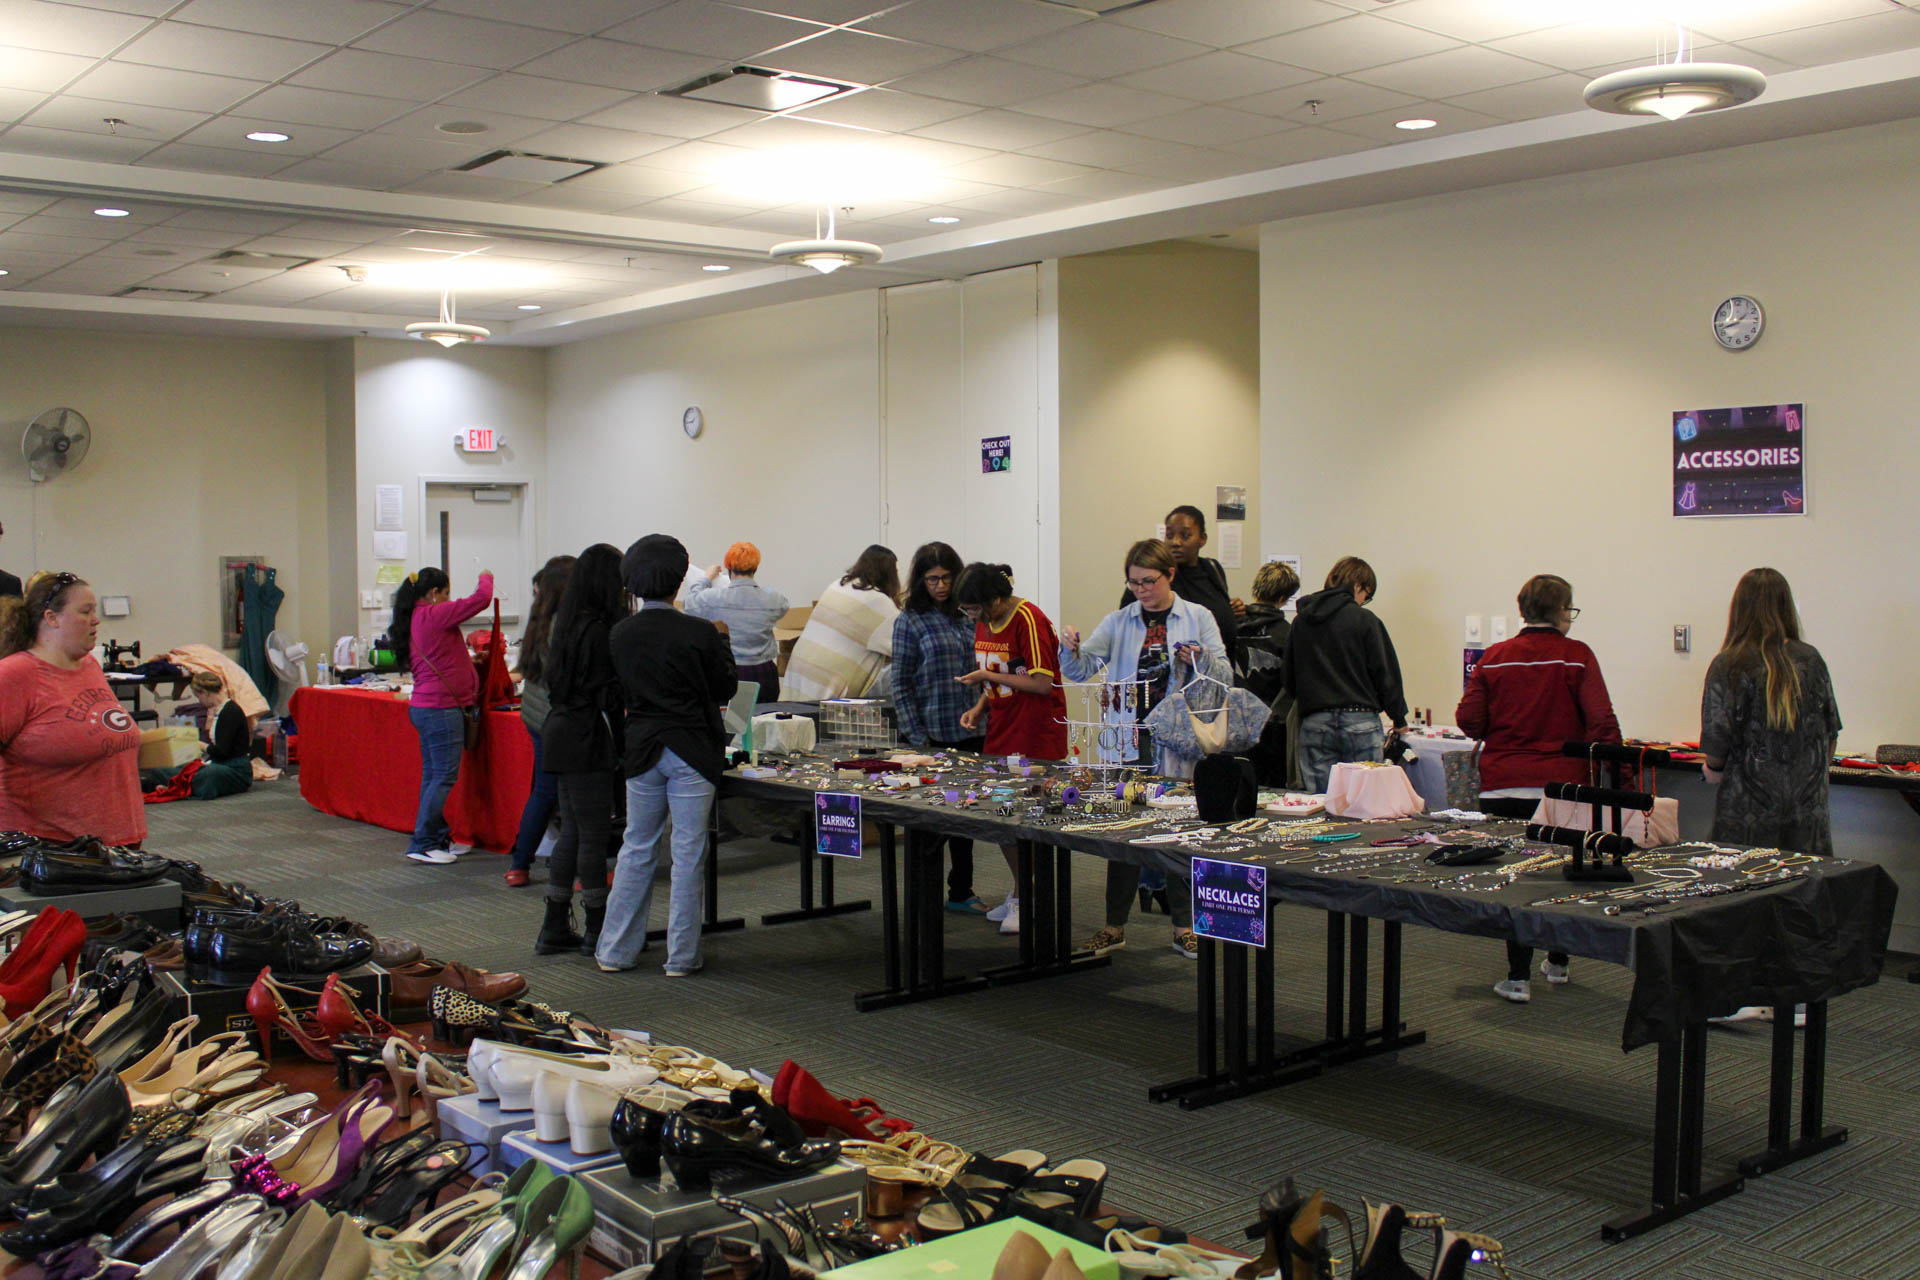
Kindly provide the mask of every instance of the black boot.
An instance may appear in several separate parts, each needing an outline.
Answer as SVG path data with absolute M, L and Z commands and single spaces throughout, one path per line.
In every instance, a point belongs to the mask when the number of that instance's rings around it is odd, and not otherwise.
M 555 901 L 550 899 L 545 904 L 545 914 L 542 926 L 534 945 L 535 954 L 546 955 L 578 950 L 582 942 L 581 936 L 572 929 L 571 901 Z
M 582 953 L 590 956 L 595 953 L 606 914 L 605 903 L 598 905 L 587 905 L 583 907 L 585 919 L 583 936 L 580 948 Z

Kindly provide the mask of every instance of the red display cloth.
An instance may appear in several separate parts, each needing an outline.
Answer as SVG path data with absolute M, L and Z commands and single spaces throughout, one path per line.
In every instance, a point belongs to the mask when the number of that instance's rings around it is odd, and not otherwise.
M 306 687 L 295 692 L 290 710 L 301 731 L 300 791 L 306 801 L 323 812 L 410 834 L 418 807 L 421 764 L 417 737 L 408 717 L 408 703 L 388 692 Z M 486 711 L 478 746 L 463 755 L 459 776 L 444 811 L 456 840 L 497 852 L 510 852 L 532 783 L 533 747 L 517 711 Z

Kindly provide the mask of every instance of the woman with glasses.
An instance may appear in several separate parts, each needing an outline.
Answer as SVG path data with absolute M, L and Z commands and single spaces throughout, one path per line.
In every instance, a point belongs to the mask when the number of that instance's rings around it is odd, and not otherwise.
M 97 603 L 89 584 L 72 573 L 39 574 L 28 581 L 23 595 L 0 602 L 0 830 L 17 830 L 61 842 L 94 835 L 112 845 L 139 845 L 147 834 L 138 768 L 139 730 L 92 655 L 98 627 Z
M 1549 782 L 1587 783 L 1587 762 L 1564 755 L 1562 746 L 1569 741 L 1618 743 L 1622 737 L 1596 657 L 1588 646 L 1567 636 L 1578 613 L 1568 581 L 1555 575 L 1535 575 L 1523 585 L 1516 600 L 1525 626 L 1515 637 L 1489 647 L 1475 667 L 1455 714 L 1459 728 L 1482 742 L 1480 810 L 1495 817 L 1524 818 L 1532 816 Z M 1508 942 L 1509 975 L 1493 989 L 1506 1000 L 1521 1004 L 1530 1001 L 1531 948 Z M 1550 951 L 1540 971 L 1551 985 L 1570 981 L 1568 955 Z
M 945 542 L 929 542 L 914 552 L 909 570 L 906 602 L 893 627 L 893 691 L 897 722 L 902 741 L 913 746 L 982 751 L 985 737 L 962 726 L 960 719 L 975 700 L 969 689 L 958 681 L 973 665 L 974 628 L 953 600 L 953 587 L 963 568 L 957 552 Z M 950 852 L 947 911 L 966 914 L 986 914 L 987 908 L 974 893 L 972 840 L 955 836 L 945 838 Z
M 1126 584 L 1133 601 L 1105 617 L 1084 641 L 1072 626 L 1063 630 L 1060 652 L 1061 669 L 1073 680 L 1100 680 L 1123 689 L 1122 698 L 1134 700 L 1136 721 L 1143 721 L 1154 706 L 1186 683 L 1197 669 L 1225 680 L 1231 671 L 1217 620 L 1208 608 L 1177 595 L 1178 576 L 1184 572 L 1167 543 L 1145 539 L 1130 546 L 1124 560 Z M 1125 928 L 1142 872 L 1138 865 L 1108 861 L 1105 924 L 1086 945 L 1097 954 L 1125 946 Z M 1192 776 L 1191 763 L 1171 753 L 1155 749 L 1146 730 L 1124 730 L 1126 741 L 1120 759 L 1171 777 Z M 1168 875 L 1168 902 L 1175 929 L 1173 950 L 1192 959 L 1197 955 L 1197 939 L 1192 930 L 1191 887 L 1180 875 Z

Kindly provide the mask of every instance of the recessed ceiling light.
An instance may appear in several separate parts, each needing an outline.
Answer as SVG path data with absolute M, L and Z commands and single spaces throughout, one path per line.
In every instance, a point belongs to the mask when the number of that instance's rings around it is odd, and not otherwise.
M 436 126 L 437 131 L 458 135 L 475 135 L 490 131 L 490 126 L 483 122 L 467 120 L 456 120 L 443 123 Z
M 5 276 L 10 274 L 6 269 L 0 269 L 0 276 Z
M 702 267 L 703 271 L 717 273 L 726 272 L 731 270 L 731 266 L 723 264 L 707 264 Z
M 245 136 L 247 140 L 262 143 L 282 143 L 290 140 L 290 135 L 283 132 L 268 130 L 249 131 Z
M 518 309 L 524 311 L 538 311 L 542 309 L 541 305 L 537 304 L 519 304 Z
M 929 223 L 945 225 L 958 223 L 962 220 L 955 216 L 936 216 L 927 218 Z
M 1402 130 L 1415 131 L 1435 128 L 1438 122 L 1432 119 L 1424 118 L 1411 118 L 1396 122 L 1395 127 Z
M 93 211 L 95 215 L 108 218 L 119 218 L 129 216 L 129 211 L 124 209 L 111 207 L 100 207 Z

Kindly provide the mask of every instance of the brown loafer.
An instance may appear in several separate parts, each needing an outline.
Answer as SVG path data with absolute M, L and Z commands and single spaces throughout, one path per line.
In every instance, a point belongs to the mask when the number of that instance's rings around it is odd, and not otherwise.
M 184 969 L 184 960 L 182 942 L 178 939 L 168 939 L 143 953 L 143 958 L 151 969 L 157 971 L 165 970 L 178 971 Z
M 389 970 L 422 960 L 424 952 L 417 943 L 395 938 L 379 937 L 374 939 L 373 962 Z
M 458 961 L 448 962 L 428 958 L 392 969 L 392 1003 L 398 1008 L 422 1010 L 428 1007 L 433 987 L 443 985 L 463 993 L 483 1003 L 492 1004 L 516 997 L 526 991 L 527 981 L 521 974 L 508 972 L 496 974 L 470 967 Z

